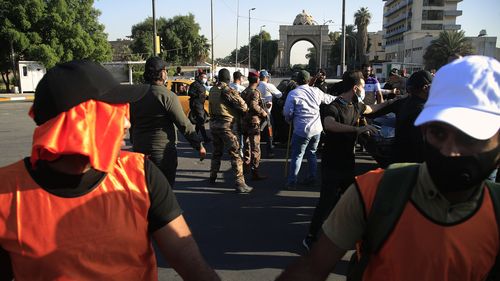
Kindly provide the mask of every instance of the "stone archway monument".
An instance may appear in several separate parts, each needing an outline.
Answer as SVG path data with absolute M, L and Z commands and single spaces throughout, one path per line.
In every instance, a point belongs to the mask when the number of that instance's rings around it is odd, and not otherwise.
M 280 25 L 278 47 L 278 53 L 274 65 L 275 70 L 279 73 L 287 73 L 290 69 L 290 57 L 291 49 L 296 42 L 305 40 L 311 43 L 316 50 L 316 61 L 318 64 L 318 68 L 324 68 L 330 73 L 332 69 L 329 59 L 329 54 L 333 45 L 328 36 L 329 30 L 327 25 L 318 25 L 311 15 L 310 15 L 303 10 L 302 13 L 297 15 L 292 25 Z

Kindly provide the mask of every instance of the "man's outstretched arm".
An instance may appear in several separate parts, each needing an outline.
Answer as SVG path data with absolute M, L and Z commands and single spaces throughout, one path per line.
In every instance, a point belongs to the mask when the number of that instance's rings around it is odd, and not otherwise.
M 182 215 L 181 215 L 153 233 L 153 237 L 158 245 L 162 254 L 168 262 L 184 280 L 203 281 L 217 281 L 221 279 L 215 272 L 206 262 L 201 254 L 197 245 L 191 233 L 187 224 Z
M 344 255 L 347 252 L 335 245 L 325 234 L 321 234 L 321 236 L 317 242 L 313 246 L 310 252 L 306 255 L 300 258 L 295 262 L 286 268 L 284 272 L 275 280 L 279 281 L 304 281 L 302 280 L 315 281 L 326 280 L 336 264 Z

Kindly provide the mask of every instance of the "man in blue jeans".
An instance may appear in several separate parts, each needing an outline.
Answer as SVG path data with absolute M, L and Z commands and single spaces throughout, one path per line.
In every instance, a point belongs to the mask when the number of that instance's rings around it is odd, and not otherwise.
M 308 161 L 309 171 L 307 178 L 304 182 L 306 184 L 315 182 L 317 166 L 316 152 L 321 133 L 323 129 L 320 118 L 320 104 L 328 104 L 334 101 L 335 97 L 324 93 L 318 88 L 309 86 L 310 75 L 307 71 L 303 70 L 298 73 L 297 80 L 298 87 L 291 91 L 288 95 L 285 104 L 283 112 L 285 120 L 291 124 L 292 120 L 294 129 L 291 141 L 291 159 L 287 182 L 285 188 L 291 190 L 296 189 L 297 181 L 297 176 L 299 172 L 304 153 Z

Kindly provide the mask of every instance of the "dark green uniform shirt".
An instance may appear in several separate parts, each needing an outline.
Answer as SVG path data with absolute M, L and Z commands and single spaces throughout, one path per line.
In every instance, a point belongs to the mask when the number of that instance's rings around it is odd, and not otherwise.
M 177 138 L 175 127 L 182 133 L 194 149 L 200 150 L 200 140 L 193 126 L 184 113 L 180 103 L 176 95 L 164 86 L 156 85 L 152 85 L 147 94 L 140 100 L 131 104 L 131 122 L 132 126 L 131 133 L 131 137 L 134 151 L 147 152 L 169 148 L 175 149 Z

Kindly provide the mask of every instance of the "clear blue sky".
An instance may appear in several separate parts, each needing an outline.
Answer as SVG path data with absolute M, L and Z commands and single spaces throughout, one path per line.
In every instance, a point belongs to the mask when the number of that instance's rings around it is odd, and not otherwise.
M 308 1 L 288 0 L 239 0 L 239 46 L 248 44 L 248 10 L 253 7 L 257 8 L 251 14 L 251 35 L 257 34 L 262 25 L 266 25 L 263 29 L 270 33 L 273 39 L 279 39 L 279 25 L 291 24 L 297 15 L 304 9 L 320 24 L 328 20 L 335 22 L 329 26 L 331 31 L 339 30 L 341 22 L 341 0 L 312 0 Z M 147 17 L 152 15 L 152 0 L 95 0 L 94 6 L 101 11 L 100 22 L 104 24 L 109 40 L 115 40 L 130 35 L 132 25 L 142 21 Z M 458 7 L 463 11 L 463 15 L 457 18 L 457 23 L 461 25 L 467 36 L 477 36 L 481 29 L 486 29 L 489 36 L 498 36 L 497 47 L 500 46 L 500 0 L 463 0 Z M 214 52 L 216 58 L 225 57 L 236 47 L 236 29 L 237 7 L 238 0 L 214 0 Z M 156 0 L 156 16 L 168 18 L 178 15 L 194 14 L 196 21 L 201 25 L 201 33 L 210 40 L 210 0 L 184 0 L 180 1 Z M 372 20 L 368 31 L 377 31 L 382 29 L 383 0 L 346 0 L 346 24 L 352 24 L 355 11 L 362 7 L 368 7 L 372 15 Z M 304 56 L 309 43 L 301 43 L 294 45 L 292 63 L 296 62 L 305 61 Z

